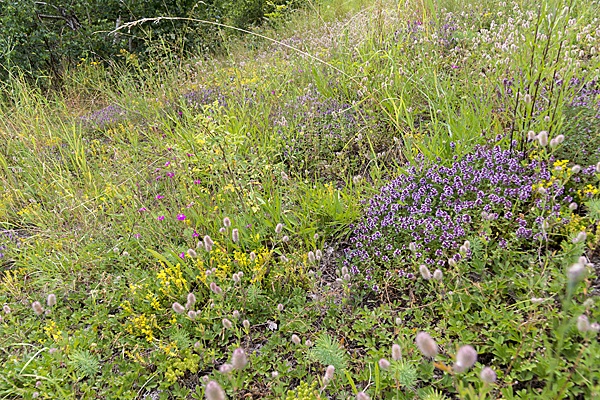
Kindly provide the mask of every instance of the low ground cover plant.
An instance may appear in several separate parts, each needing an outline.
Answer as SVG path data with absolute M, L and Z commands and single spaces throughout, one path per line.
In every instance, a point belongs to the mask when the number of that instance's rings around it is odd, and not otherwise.
M 70 72 L 60 93 L 41 93 L 17 78 L 2 82 L 0 165 L 0 391 L 2 398 L 145 399 L 527 399 L 592 398 L 600 393 L 598 241 L 600 160 L 598 150 L 598 4 L 594 2 L 452 2 L 325 2 L 281 18 L 273 13 L 272 29 L 259 28 L 231 43 L 226 57 L 183 59 L 111 68 L 91 61 Z

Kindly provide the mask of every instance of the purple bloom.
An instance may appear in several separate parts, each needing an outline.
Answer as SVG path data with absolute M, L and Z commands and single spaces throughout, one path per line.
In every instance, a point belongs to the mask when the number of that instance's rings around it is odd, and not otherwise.
M 177 219 L 181 221 L 186 219 L 186 216 L 183 214 L 178 214 L 176 217 Z

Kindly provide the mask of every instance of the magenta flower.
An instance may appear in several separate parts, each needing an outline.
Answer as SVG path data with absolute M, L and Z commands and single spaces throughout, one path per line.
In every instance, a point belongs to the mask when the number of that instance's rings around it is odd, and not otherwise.
M 201 182 L 201 180 L 195 180 L 193 183 L 196 185 L 200 184 Z
M 193 155 L 189 153 L 186 153 L 188 157 L 192 157 Z
M 180 214 L 176 216 L 177 219 L 183 221 L 181 220 L 185 220 L 186 216 L 184 214 Z
M 183 251 L 180 255 L 179 253 L 179 257 L 183 259 L 184 257 L 185 259 L 185 254 Z
M 167 176 L 172 177 L 174 177 L 175 174 L 170 172 L 171 173 L 167 173 Z
M 198 237 L 199 235 L 194 229 L 194 232 L 192 236 L 194 237 Z
M 165 163 L 165 167 L 169 166 L 170 165 L 170 161 L 168 161 Z
M 148 210 L 144 207 L 143 207 L 138 210 L 141 212 L 146 211 Z
M 141 238 L 141 235 L 137 233 L 133 235 L 135 236 L 133 237 L 139 238 L 137 239 Z
M 157 200 L 165 198 L 163 197 L 165 196 L 157 195 L 155 198 Z
M 163 176 L 160 176 L 156 177 L 156 180 L 160 180 L 162 177 Z
M 160 168 L 156 168 L 154 172 L 159 172 L 160 170 Z
M 164 216 L 160 216 L 156 219 L 158 219 L 158 221 L 162 221 L 165 217 Z

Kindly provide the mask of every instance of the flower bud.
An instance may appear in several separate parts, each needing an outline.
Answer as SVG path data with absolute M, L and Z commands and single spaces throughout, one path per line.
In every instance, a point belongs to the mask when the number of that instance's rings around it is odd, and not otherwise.
M 496 382 L 496 374 L 495 372 L 492 368 L 488 367 L 484 367 L 480 373 L 480 379 L 484 382 L 488 384 L 492 384 Z
M 281 223 L 278 223 L 275 228 L 275 232 L 276 234 L 280 234 L 282 232 L 283 226 Z
M 580 332 L 584 333 L 590 330 L 590 326 L 588 318 L 584 315 L 580 315 L 577 320 L 577 328 Z
M 434 272 L 433 277 L 436 281 L 442 281 L 443 277 L 443 274 L 441 270 L 440 269 L 436 269 Z
M 180 303 L 176 302 L 172 304 L 172 308 L 176 313 L 181 314 L 185 312 L 185 309 Z
M 247 364 L 247 357 L 245 352 L 242 348 L 238 348 L 233 351 L 232 358 L 232 362 L 231 362 L 233 366 L 236 370 L 241 370 L 245 368 Z
M 420 332 L 416 337 L 416 343 L 418 348 L 424 356 L 431 357 L 431 358 L 435 357 L 438 352 L 438 347 L 434 340 L 428 333 L 424 332 Z
M 393 344 L 392 347 L 392 359 L 396 361 L 400 360 L 402 357 L 401 349 L 399 345 L 397 344 Z
M 48 295 L 47 300 L 47 305 L 50 307 L 55 306 L 57 301 L 56 300 L 56 296 L 52 293 Z
M 423 279 L 428 280 L 432 279 L 431 278 L 431 275 L 429 270 L 427 266 L 425 265 L 421 265 L 419 268 L 419 270 Z
M 459 373 L 467 370 L 472 367 L 475 363 L 477 359 L 477 353 L 473 347 L 469 345 L 464 346 L 460 347 L 456 355 L 456 362 L 454 366 L 454 370 Z
M 44 310 L 40 302 L 37 301 L 32 304 L 32 308 L 36 314 L 36 315 L 40 315 L 43 314 Z
M 224 318 L 226 319 L 223 319 L 222 322 L 223 326 L 227 329 L 231 329 L 232 327 L 232 322 L 228 319 Z
M 390 362 L 385 359 L 381 358 L 378 362 L 380 369 L 384 370 L 388 370 L 390 367 Z

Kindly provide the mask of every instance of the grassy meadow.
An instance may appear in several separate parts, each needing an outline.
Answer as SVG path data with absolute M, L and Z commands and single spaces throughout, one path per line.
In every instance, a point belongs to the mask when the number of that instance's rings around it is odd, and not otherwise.
M 241 37 L 222 26 L 227 45 L 223 56 L 173 57 L 145 63 L 123 49 L 123 64 L 111 67 L 87 58 L 69 70 L 61 91 L 43 92 L 16 74 L 0 86 L 0 399 L 480 399 L 591 399 L 600 398 L 600 269 L 600 70 L 599 1 L 377 0 L 325 0 L 273 19 L 270 24 Z

